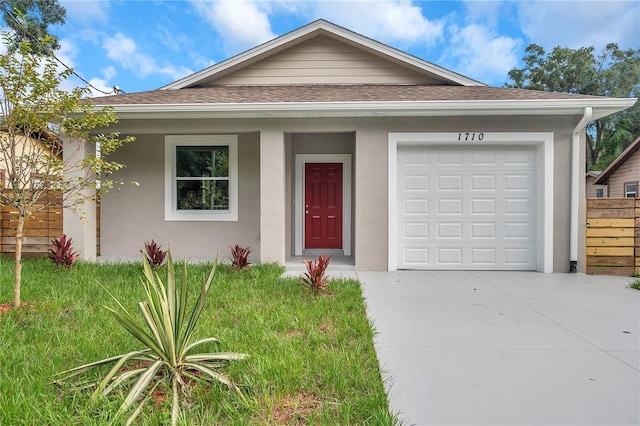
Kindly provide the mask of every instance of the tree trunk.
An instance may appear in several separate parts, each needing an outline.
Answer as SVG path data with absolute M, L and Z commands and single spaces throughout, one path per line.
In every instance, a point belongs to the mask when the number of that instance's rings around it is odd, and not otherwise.
M 24 236 L 23 231 L 26 220 L 26 216 L 20 212 L 18 215 L 18 221 L 16 233 L 15 248 L 14 284 L 14 300 L 13 304 L 16 309 L 21 305 L 21 269 L 22 265 L 21 261 L 22 257 L 22 247 Z

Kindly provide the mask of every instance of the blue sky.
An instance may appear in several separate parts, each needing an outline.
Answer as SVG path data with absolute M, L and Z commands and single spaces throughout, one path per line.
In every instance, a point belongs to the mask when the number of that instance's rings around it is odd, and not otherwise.
M 365 1 L 267 1 L 245 0 L 210 1 L 110 0 L 58 0 L 67 10 L 67 24 L 51 29 L 61 40 L 62 48 L 56 55 L 96 87 L 109 93 L 115 84 L 128 93 L 155 89 L 320 18 L 325 19 L 431 62 L 491 85 L 501 86 L 508 80 L 507 71 L 520 65 L 527 44 L 535 43 L 549 50 L 558 45 L 573 48 L 592 46 L 600 49 L 610 42 L 616 42 L 623 48 L 640 48 L 640 2 L 636 1 L 393 1 L 389 0 Z

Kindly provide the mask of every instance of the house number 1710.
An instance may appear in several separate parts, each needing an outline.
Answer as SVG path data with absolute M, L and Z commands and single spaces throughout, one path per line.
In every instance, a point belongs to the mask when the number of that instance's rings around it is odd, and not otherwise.
M 467 133 L 460 132 L 458 136 L 458 141 L 475 141 L 473 140 L 482 141 L 484 138 L 484 133 L 482 132 L 478 133 L 474 132 L 465 132 Z

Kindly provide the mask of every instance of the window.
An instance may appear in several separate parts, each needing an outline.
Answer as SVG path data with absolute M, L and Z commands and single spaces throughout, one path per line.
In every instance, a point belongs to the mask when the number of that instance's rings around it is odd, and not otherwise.
M 5 173 L 6 173 L 4 169 L 0 169 L 0 189 L 4 189 L 5 187 Z
M 237 135 L 177 135 L 165 137 L 165 220 L 188 221 L 237 221 L 238 201 L 237 157 Z
M 604 198 L 604 189 L 602 188 L 596 188 L 596 198 Z
M 637 182 L 626 182 L 628 183 L 624 183 L 624 194 L 625 198 L 636 198 L 638 193 L 637 188 L 639 187 L 638 186 Z
M 47 184 L 47 183 L 42 175 L 36 174 L 32 174 L 31 179 L 31 189 L 34 190 L 40 190 L 44 189 Z

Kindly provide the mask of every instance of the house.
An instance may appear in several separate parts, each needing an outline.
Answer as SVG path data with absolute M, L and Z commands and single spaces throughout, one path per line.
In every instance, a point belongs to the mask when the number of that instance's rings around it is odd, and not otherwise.
M 593 182 L 594 185 L 603 185 L 606 189 L 604 193 L 606 197 L 617 198 L 640 198 L 640 136 L 626 148 L 606 169 L 601 172 Z
M 157 90 L 96 98 L 96 105 L 112 105 L 120 120 L 113 129 L 137 139 L 114 154 L 112 160 L 127 164 L 118 177 L 139 182 L 140 187 L 127 187 L 101 199 L 101 256 L 107 259 L 136 256 L 147 239 L 169 245 L 176 258 L 226 257 L 229 245 L 252 246 L 257 261 L 286 263 L 288 259 L 325 252 L 344 256 L 358 270 L 435 269 L 567 271 L 579 261 L 579 207 L 584 197 L 584 128 L 588 122 L 632 106 L 636 99 L 620 99 L 490 87 L 321 19 Z M 84 257 L 95 257 L 95 234 L 90 223 L 64 223 Z
M 602 171 L 588 171 L 585 176 L 585 192 L 586 198 L 604 198 L 606 194 L 606 185 L 596 185 L 594 182 Z
M 42 184 L 42 174 L 51 173 L 56 164 L 48 159 L 55 158 L 62 160 L 63 148 L 61 141 L 45 131 L 27 135 L 19 132 L 11 135 L 5 130 L 0 130 L 0 171 L 0 189 L 11 189 L 7 178 L 12 175 L 24 184 L 24 188 L 28 188 L 34 185 Z M 15 164 L 10 160 L 12 155 L 16 157 Z M 18 163 L 19 158 L 23 163 Z M 21 174 L 19 170 L 24 170 Z

